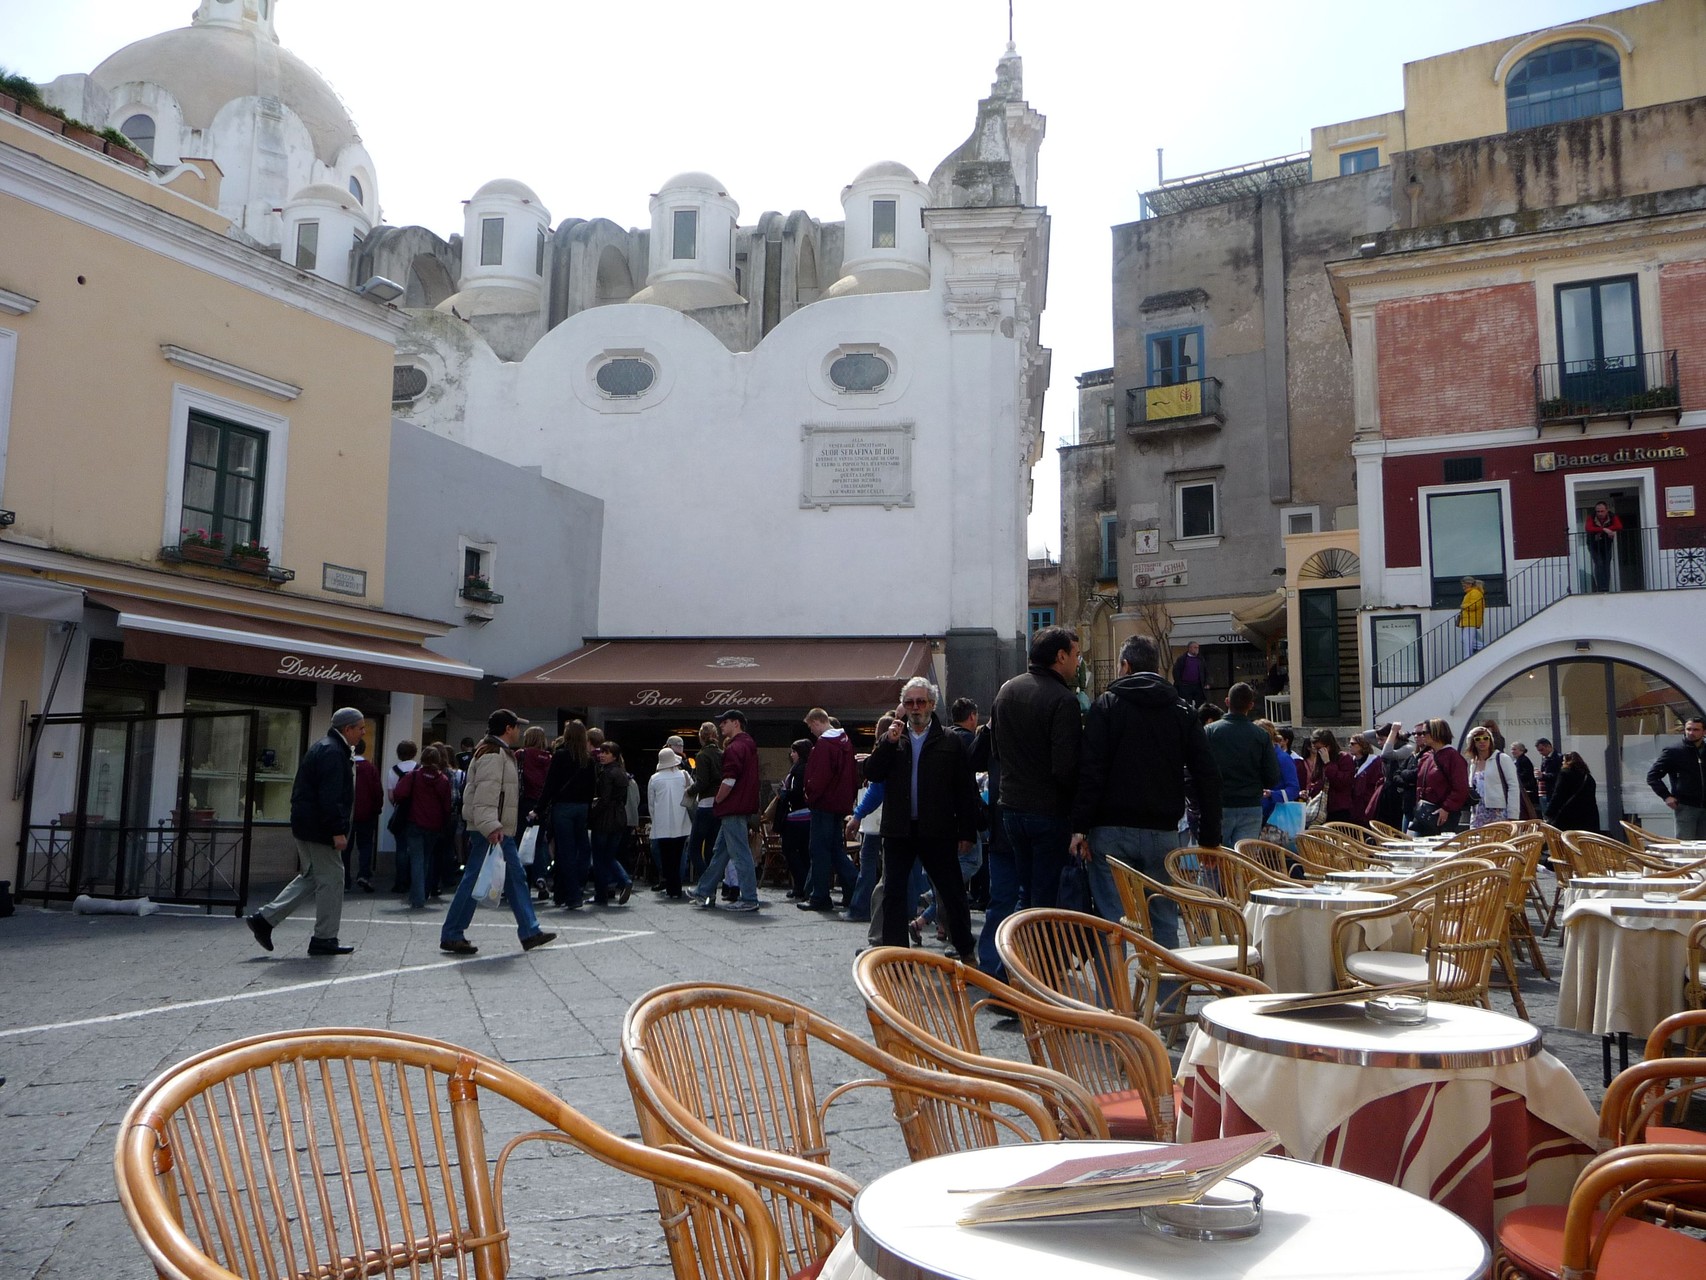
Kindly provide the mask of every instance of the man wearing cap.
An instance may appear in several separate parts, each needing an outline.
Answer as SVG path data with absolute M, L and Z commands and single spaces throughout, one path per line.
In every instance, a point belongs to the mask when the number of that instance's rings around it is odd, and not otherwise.
M 273 901 L 245 919 L 260 946 L 272 952 L 272 928 L 311 896 L 315 903 L 315 925 L 307 950 L 311 956 L 349 955 L 355 948 L 339 945 L 338 936 L 344 892 L 343 852 L 350 838 L 355 793 L 354 748 L 364 734 L 365 716 L 361 711 L 347 706 L 334 712 L 329 733 L 310 748 L 297 769 L 291 796 L 291 830 L 298 854 L 300 872 Z
M 728 865 L 733 862 L 739 886 L 739 899 L 728 906 L 731 911 L 750 912 L 758 909 L 756 873 L 748 833 L 748 818 L 759 810 L 759 769 L 756 745 L 746 730 L 746 717 L 739 709 L 729 709 L 716 718 L 724 740 L 721 781 L 714 798 L 713 815 L 719 822 L 714 856 L 690 894 L 702 908 L 715 908 L 717 888 Z
M 507 709 L 499 709 L 489 715 L 487 736 L 476 746 L 469 764 L 463 794 L 463 812 L 473 848 L 441 930 L 441 951 L 460 956 L 474 955 L 478 949 L 463 936 L 475 910 L 474 887 L 491 849 L 499 851 L 504 861 L 504 896 L 514 914 L 523 950 L 531 950 L 555 939 L 556 933 L 541 931 L 534 913 L 528 880 L 519 860 L 516 842 L 520 804 L 520 781 L 514 751 L 526 722 Z

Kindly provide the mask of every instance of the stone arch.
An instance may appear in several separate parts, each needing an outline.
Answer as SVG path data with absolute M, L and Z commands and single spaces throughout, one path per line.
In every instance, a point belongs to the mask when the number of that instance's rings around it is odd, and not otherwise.
M 798 264 L 796 270 L 796 297 L 798 304 L 803 306 L 817 300 L 821 292 L 814 242 L 808 236 L 800 240 Z
M 442 262 L 432 254 L 422 252 L 410 262 L 404 306 L 431 309 L 455 294 L 455 281 Z
M 596 269 L 593 305 L 598 306 L 626 302 L 632 297 L 636 290 L 627 257 L 614 245 L 606 244 L 600 254 Z

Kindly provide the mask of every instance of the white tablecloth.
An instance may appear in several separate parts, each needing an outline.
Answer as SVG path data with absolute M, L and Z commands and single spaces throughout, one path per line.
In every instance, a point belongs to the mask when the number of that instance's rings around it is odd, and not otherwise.
M 1239 997 L 1208 1004 L 1186 1047 L 1178 1075 L 1185 1094 L 1178 1135 L 1185 1140 L 1272 1129 L 1292 1156 L 1379 1177 L 1452 1208 L 1488 1237 L 1503 1214 L 1524 1204 L 1563 1203 L 1597 1141 L 1597 1114 L 1567 1067 L 1545 1052 L 1493 1066 L 1387 1067 L 1314 1060 L 1225 1043 L 1206 1028 L 1248 1027 L 1265 997 Z M 1261 1017 L 1273 1036 L 1300 1040 L 1336 1051 L 1467 1055 L 1528 1042 L 1536 1034 L 1531 1026 L 1499 1013 L 1434 1002 L 1428 1023 L 1413 1027 Z
M 1569 881 L 1563 900 L 1566 910 L 1576 902 L 1596 898 L 1640 896 L 1648 892 L 1679 892 L 1698 887 L 1699 881 L 1696 877 L 1666 877 L 1576 876 Z
M 1306 1280 L 1465 1280 L 1482 1275 L 1490 1260 L 1484 1242 L 1461 1220 L 1419 1197 L 1339 1170 L 1270 1157 L 1259 1158 L 1234 1175 L 1264 1191 L 1264 1222 L 1257 1236 L 1239 1241 L 1196 1242 L 1158 1236 L 1141 1227 L 1136 1211 L 968 1229 L 954 1224 L 970 1197 L 949 1192 L 952 1187 L 1003 1185 L 1073 1157 L 1134 1148 L 1134 1144 L 1073 1143 L 1012 1146 L 949 1155 L 899 1168 L 868 1185 L 854 1204 L 855 1223 L 824 1263 L 822 1280 Z
M 1683 1008 L 1687 968 L 1686 935 L 1696 921 L 1706 918 L 1706 902 L 1666 904 L 1673 914 L 1655 914 L 1655 905 L 1632 899 L 1592 898 L 1576 902 L 1563 914 L 1564 946 L 1556 1025 L 1601 1034 L 1624 1031 L 1644 1038 L 1661 1019 Z
M 1304 895 L 1285 890 L 1274 892 L 1290 900 L 1282 903 L 1257 901 L 1255 894 L 1243 913 L 1253 943 L 1260 947 L 1265 982 L 1276 992 L 1326 992 L 1336 987 L 1331 948 L 1333 922 L 1341 912 L 1379 906 L 1394 900 L 1390 894 L 1352 890 L 1332 895 Z M 1394 940 L 1396 920 L 1388 917 L 1362 925 L 1363 944 L 1352 949 L 1379 949 Z M 1269 891 L 1257 891 L 1263 897 L 1271 896 Z

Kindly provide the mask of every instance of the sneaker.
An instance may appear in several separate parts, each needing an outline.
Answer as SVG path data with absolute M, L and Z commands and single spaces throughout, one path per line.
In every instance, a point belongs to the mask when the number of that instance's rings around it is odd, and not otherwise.
M 272 939 L 273 927 L 259 912 L 246 916 L 246 922 L 251 930 L 260 946 L 269 953 L 274 950 Z
M 760 901 L 737 900 L 728 904 L 726 910 L 733 912 L 751 912 L 759 910 L 762 904 Z
M 361 877 L 356 880 L 356 885 L 363 893 L 374 893 L 374 887 L 370 879 L 366 877 Z
M 713 895 L 705 896 L 691 895 L 691 901 L 697 906 L 702 909 L 715 909 L 717 905 L 717 898 Z
M 735 887 L 724 885 L 721 889 L 721 895 L 723 900 L 731 902 L 739 900 L 739 890 Z
M 616 897 L 616 901 L 618 905 L 626 905 L 630 899 L 632 891 L 632 882 L 627 882 L 622 885 Z
M 868 914 L 864 915 L 857 915 L 849 911 L 838 912 L 838 917 L 841 921 L 856 923 L 869 923 L 871 918 Z
M 835 909 L 829 900 L 816 900 L 808 899 L 803 901 L 796 902 L 797 909 L 802 911 L 821 912 L 830 912 Z
M 921 917 L 908 922 L 908 933 L 913 946 L 922 946 L 922 937 L 923 921 Z
M 440 950 L 454 955 L 464 956 L 476 954 L 478 947 L 464 939 L 440 940 Z
M 529 951 L 548 944 L 556 939 L 556 932 L 542 931 L 522 940 L 521 944 L 524 951 Z

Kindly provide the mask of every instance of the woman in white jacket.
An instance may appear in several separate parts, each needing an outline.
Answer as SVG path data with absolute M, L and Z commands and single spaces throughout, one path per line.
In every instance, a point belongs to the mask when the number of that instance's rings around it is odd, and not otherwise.
M 1508 820 L 1519 805 L 1518 778 L 1514 759 L 1507 753 L 1496 748 L 1493 731 L 1483 726 L 1471 730 L 1464 740 L 1464 755 L 1469 768 L 1469 783 L 1477 802 L 1473 806 L 1471 829 L 1480 828 L 1490 823 Z
M 650 816 L 650 837 L 653 862 L 663 882 L 662 891 L 672 900 L 684 897 L 680 874 L 683 849 L 692 824 L 692 814 L 682 805 L 688 777 L 680 769 L 680 757 L 668 746 L 659 751 L 657 767 L 648 784 L 648 809 Z

